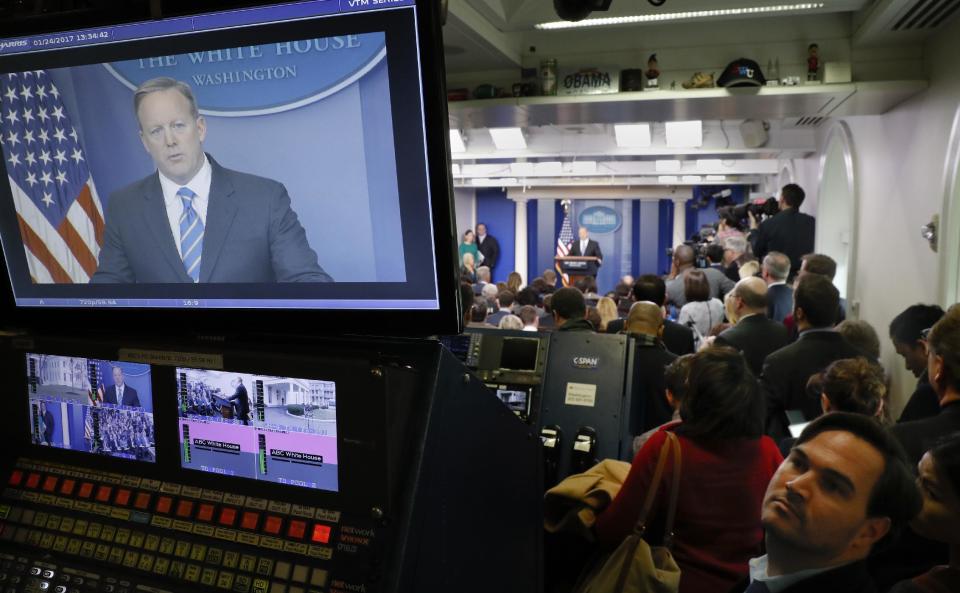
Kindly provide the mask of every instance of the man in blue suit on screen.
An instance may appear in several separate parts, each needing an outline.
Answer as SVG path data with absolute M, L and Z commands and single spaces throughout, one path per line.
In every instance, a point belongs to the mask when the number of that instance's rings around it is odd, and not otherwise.
M 114 385 L 105 388 L 103 399 L 103 403 L 133 407 L 142 407 L 136 389 L 125 384 L 124 374 L 120 367 L 113 367 L 112 373 Z
M 310 247 L 284 186 L 276 181 L 223 168 L 201 148 L 207 129 L 189 85 L 165 76 L 145 82 L 134 93 L 134 104 L 142 143 L 159 170 L 113 194 L 109 200 L 105 216 L 105 233 L 98 268 L 90 282 L 99 283 L 250 283 L 279 282 L 333 282 L 318 264 L 317 255 Z

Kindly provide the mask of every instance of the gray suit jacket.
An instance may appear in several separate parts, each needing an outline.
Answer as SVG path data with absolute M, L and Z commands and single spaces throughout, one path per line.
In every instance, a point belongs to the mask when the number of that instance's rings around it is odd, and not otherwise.
M 704 273 L 709 284 L 711 293 L 711 298 L 717 298 L 722 301 L 725 294 L 733 288 L 735 283 L 728 278 L 720 271 L 715 268 L 688 268 L 683 274 L 679 274 L 676 278 L 666 281 L 666 293 L 668 303 L 673 304 L 679 308 L 686 304 L 684 277 L 687 271 L 697 269 Z
M 316 253 L 311 249 L 284 186 L 276 181 L 223 168 L 207 155 L 213 170 L 201 258 L 199 283 L 332 282 L 332 278 L 319 266 Z M 192 279 L 187 275 L 169 224 L 158 174 L 154 173 L 112 195 L 107 206 L 105 235 L 98 268 L 90 282 L 98 283 L 192 283 Z

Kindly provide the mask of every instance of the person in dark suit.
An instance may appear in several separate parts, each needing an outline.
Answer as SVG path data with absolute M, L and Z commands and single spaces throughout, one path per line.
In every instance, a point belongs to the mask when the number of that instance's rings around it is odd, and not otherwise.
M 207 127 L 188 84 L 169 78 L 155 78 L 140 85 L 134 95 L 134 107 L 140 126 L 140 138 L 159 170 L 111 195 L 106 209 L 104 242 L 92 283 L 333 282 L 319 265 L 316 254 L 310 247 L 284 186 L 276 181 L 226 169 L 201 150 Z
M 767 286 L 761 278 L 751 277 L 738 281 L 731 294 L 733 312 L 737 320 L 735 325 L 719 334 L 714 341 L 715 345 L 732 347 L 742 353 L 755 377 L 760 375 L 764 361 L 768 355 L 787 345 L 787 332 L 783 324 L 766 318 L 767 304 Z
M 123 371 L 120 367 L 113 367 L 112 373 L 114 384 L 106 388 L 104 392 L 104 403 L 116 405 L 135 407 L 141 407 L 137 391 L 133 387 L 125 385 L 125 381 Z
M 795 294 L 794 315 L 800 335 L 797 341 L 770 354 L 764 362 L 760 383 L 767 405 L 767 431 L 777 442 L 789 436 L 786 410 L 800 410 L 806 420 L 812 420 L 822 413 L 819 398 L 808 396 L 807 383 L 811 375 L 821 372 L 830 363 L 843 358 L 853 358 L 863 355 L 833 329 L 837 319 L 839 293 L 827 277 L 816 274 L 810 274 L 800 279 Z
M 243 383 L 242 377 L 237 377 L 235 391 L 233 395 L 226 399 L 234 405 L 237 412 L 237 418 L 241 420 L 245 426 L 249 424 L 249 414 L 250 410 L 248 393 Z
M 595 240 L 589 239 L 589 231 L 584 227 L 578 228 L 578 240 L 573 242 L 569 254 L 571 256 L 596 257 L 598 261 L 589 264 L 587 270 L 590 276 L 596 276 L 597 270 L 602 264 L 603 255 L 599 245 Z
M 678 357 L 666 349 L 661 340 L 663 329 L 663 317 L 661 307 L 651 302 L 635 302 L 631 307 L 627 320 L 626 333 L 635 340 L 633 391 L 631 395 L 631 416 L 629 424 L 630 433 L 635 436 L 640 435 L 652 428 L 667 423 L 673 419 L 674 410 L 666 398 L 664 388 L 665 368 Z
M 40 402 L 40 413 L 43 423 L 43 440 L 45 444 L 52 446 L 55 429 L 55 419 L 51 411 L 47 409 L 45 402 Z
M 495 269 L 496 265 L 499 260 L 500 250 L 499 244 L 496 238 L 487 233 L 487 227 L 485 223 L 478 223 L 476 227 L 476 238 L 477 248 L 483 256 L 482 264 L 490 268 L 492 273 Z
M 926 344 L 921 335 L 922 331 L 935 325 L 944 315 L 943 309 L 936 305 L 917 304 L 908 307 L 893 319 L 889 327 L 889 334 L 897 354 L 903 357 L 906 368 L 918 379 L 916 387 L 899 417 L 898 422 L 907 422 L 937 415 L 940 411 L 939 399 L 929 381 L 927 370 L 927 355 Z
M 761 522 L 765 531 L 766 556 L 750 559 L 750 582 L 734 590 L 749 593 L 875 593 L 877 589 L 868 570 L 866 559 L 874 548 L 896 538 L 900 530 L 920 512 L 922 500 L 903 452 L 896 441 L 871 417 L 835 411 L 817 419 L 804 429 L 790 454 L 770 481 L 761 508 Z
M 668 319 L 664 315 L 664 327 L 661 339 L 668 351 L 679 356 L 691 354 L 695 351 L 694 333 L 690 328 Z M 659 276 L 651 274 L 639 276 L 632 287 L 631 298 L 636 302 L 647 301 L 660 304 L 662 313 L 666 302 L 666 288 L 664 280 Z M 625 319 L 619 319 L 609 322 L 607 328 L 607 333 L 621 333 L 625 326 Z
M 770 251 L 777 251 L 786 254 L 791 264 L 790 268 L 795 273 L 800 270 L 802 255 L 814 252 L 815 226 L 815 218 L 798 211 L 805 198 L 805 193 L 799 185 L 787 184 L 781 190 L 779 201 L 780 212 L 764 221 L 758 225 L 752 213 L 750 213 L 750 223 L 752 231 L 749 238 L 753 248 L 754 255 L 761 261 Z
M 790 315 L 793 309 L 793 288 L 786 283 L 790 272 L 790 259 L 784 254 L 776 251 L 767 253 L 762 262 L 761 276 L 767 285 L 767 314 L 769 318 L 781 324 L 785 318 Z

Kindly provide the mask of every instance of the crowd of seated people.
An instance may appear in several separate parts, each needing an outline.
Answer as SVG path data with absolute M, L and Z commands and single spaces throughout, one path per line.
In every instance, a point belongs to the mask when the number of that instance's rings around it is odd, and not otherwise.
M 153 422 L 149 419 L 149 415 L 143 412 L 105 408 L 101 408 L 92 413 L 96 413 L 95 421 L 99 422 L 99 443 L 91 443 L 95 452 L 105 454 L 110 456 L 152 461 L 155 457 L 154 432 Z

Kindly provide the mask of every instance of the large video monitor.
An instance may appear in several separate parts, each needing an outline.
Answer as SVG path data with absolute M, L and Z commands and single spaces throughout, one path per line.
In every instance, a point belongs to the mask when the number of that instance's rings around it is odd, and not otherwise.
M 28 353 L 26 359 L 30 435 L 32 444 L 147 462 L 155 462 L 156 456 L 151 375 L 150 365 L 86 358 Z
M 335 492 L 339 491 L 338 466 L 336 384 L 332 381 L 271 376 L 187 368 L 176 368 L 181 468 Z
M 457 284 L 439 28 L 436 3 L 411 0 L 360 2 L 315 0 L 0 40 L 0 133 L 6 181 L 0 182 L 0 238 L 10 290 L 8 304 L 37 322 L 55 323 L 82 308 L 115 324 L 132 315 L 161 327 L 179 319 L 193 327 L 232 327 L 236 310 L 258 310 L 243 326 L 295 332 L 312 315 L 311 331 L 349 327 L 358 333 L 395 331 L 431 333 L 457 328 Z

